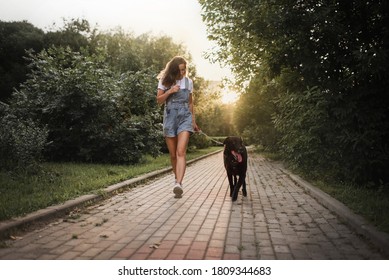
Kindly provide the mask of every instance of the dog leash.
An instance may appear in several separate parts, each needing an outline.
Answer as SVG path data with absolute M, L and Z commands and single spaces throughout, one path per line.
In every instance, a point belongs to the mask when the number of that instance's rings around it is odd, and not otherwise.
M 204 135 L 204 136 L 212 141 L 217 144 L 220 145 L 224 146 L 224 144 L 222 142 L 218 141 L 204 133 L 204 132 L 200 130 L 201 131 L 196 132 L 203 135 Z

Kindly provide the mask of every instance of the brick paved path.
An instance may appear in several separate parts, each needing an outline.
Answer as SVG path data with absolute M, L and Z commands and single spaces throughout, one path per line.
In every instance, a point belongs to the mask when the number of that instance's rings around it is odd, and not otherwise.
M 228 185 L 222 161 L 222 154 L 220 153 L 194 163 L 188 167 L 185 179 L 184 196 L 180 199 L 174 199 L 172 191 L 173 175 L 167 175 L 72 214 L 70 217 L 60 219 L 38 230 L 27 233 L 8 243 L 9 247 L 0 249 L 0 259 L 384 259 L 377 249 L 373 247 L 309 195 L 290 178 L 279 166 L 250 153 L 248 173 L 248 198 L 239 197 L 237 202 L 231 203 L 228 191 Z

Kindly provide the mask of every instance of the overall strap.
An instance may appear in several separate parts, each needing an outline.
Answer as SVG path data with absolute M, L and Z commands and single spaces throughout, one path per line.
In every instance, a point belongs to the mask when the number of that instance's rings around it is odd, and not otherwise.
M 189 89 L 189 78 L 188 77 L 184 77 L 185 79 L 185 89 Z

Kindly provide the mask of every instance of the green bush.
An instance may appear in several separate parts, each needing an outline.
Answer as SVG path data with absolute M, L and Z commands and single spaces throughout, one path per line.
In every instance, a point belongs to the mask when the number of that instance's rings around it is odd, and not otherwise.
M 105 62 L 106 58 L 104 53 L 90 55 L 86 52 L 74 52 L 67 48 L 58 47 L 43 51 L 36 55 L 30 54 L 32 73 L 29 78 L 13 96 L 12 105 L 17 113 L 24 118 L 30 118 L 39 123 L 46 125 L 49 131 L 48 138 L 51 144 L 45 151 L 46 157 L 51 160 L 81 161 L 119 163 L 135 163 L 139 161 L 142 154 L 150 153 L 155 155 L 159 152 L 158 139 L 161 130 L 157 123 L 160 118 L 160 113 L 157 107 L 153 93 L 155 86 L 155 77 L 149 73 L 145 72 L 116 74 Z
M 42 152 L 45 146 L 48 133 L 47 129 L 39 127 L 36 123 L 31 120 L 22 120 L 17 118 L 16 116 L 9 112 L 5 106 L 0 106 L 0 159 L 1 157 L 0 165 L 0 169 L 5 170 L 22 170 L 29 171 L 35 169 L 38 165 L 39 161 L 41 160 Z
M 207 137 L 202 134 L 194 133 L 196 134 L 191 135 L 189 142 L 189 147 L 193 149 L 193 148 L 202 149 L 210 147 L 212 145 L 209 139 L 207 139 Z
M 384 141 L 388 136 L 388 126 L 384 110 L 379 104 L 384 98 L 371 99 L 366 96 L 374 93 L 366 93 L 365 98 L 355 94 L 335 96 L 322 91 L 317 87 L 312 87 L 301 93 L 297 92 L 291 92 L 280 94 L 277 102 L 278 110 L 275 120 L 275 127 L 281 132 L 280 151 L 284 158 L 292 164 L 301 168 L 306 172 L 319 174 L 323 172 L 330 175 L 336 180 L 352 182 L 358 184 L 373 182 L 378 184 L 389 179 L 387 172 L 389 165 L 387 155 L 387 146 Z M 372 114 L 366 113 L 368 107 L 375 107 L 376 111 Z
M 316 170 L 319 168 L 330 167 L 329 163 L 333 161 L 331 151 L 333 148 L 331 145 L 331 127 L 328 112 L 328 105 L 320 89 L 315 87 L 308 89 L 302 93 L 293 93 L 291 92 L 280 94 L 277 103 L 279 111 L 275 119 L 275 126 L 282 135 L 280 142 L 280 151 L 285 159 L 291 163 L 306 170 Z

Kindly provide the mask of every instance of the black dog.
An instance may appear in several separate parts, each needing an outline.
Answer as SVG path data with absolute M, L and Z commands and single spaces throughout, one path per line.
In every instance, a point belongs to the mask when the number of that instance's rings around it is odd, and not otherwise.
M 240 187 L 243 186 L 242 189 L 243 196 L 247 196 L 246 184 L 247 158 L 247 152 L 246 148 L 243 143 L 243 139 L 241 137 L 231 136 L 225 139 L 223 143 L 224 145 L 224 164 L 227 174 L 230 187 L 230 196 L 232 197 L 232 201 L 236 201 Z

